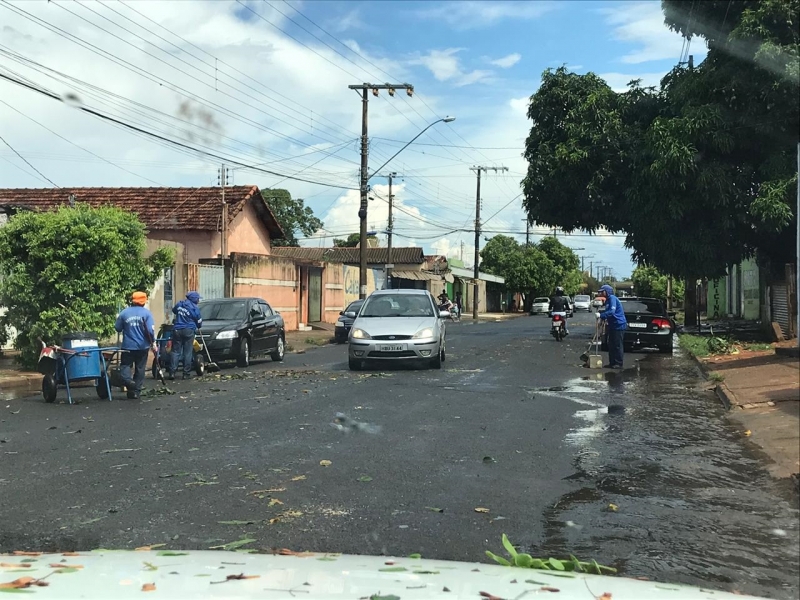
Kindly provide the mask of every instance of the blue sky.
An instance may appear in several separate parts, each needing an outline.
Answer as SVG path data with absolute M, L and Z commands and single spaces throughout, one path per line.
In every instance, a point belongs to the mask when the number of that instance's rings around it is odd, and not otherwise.
M 93 3 L 49 3 L 33 0 L 0 7 L 3 37 L 0 49 L 0 73 L 20 75 L 58 93 L 75 93 L 84 104 L 187 143 L 200 144 L 234 162 L 265 165 L 278 176 L 248 169 L 234 170 L 234 182 L 286 188 L 306 201 L 324 221 L 324 228 L 303 244 L 323 245 L 358 229 L 358 137 L 360 133 L 360 101 L 348 84 L 364 82 L 409 82 L 415 86 L 415 96 L 370 97 L 370 171 L 377 167 L 428 124 L 448 114 L 458 117 L 453 124 L 436 124 L 383 171 L 396 171 L 395 245 L 416 245 L 452 256 L 472 257 L 474 208 L 476 164 L 508 167 L 507 173 L 485 175 L 482 191 L 485 238 L 496 232 L 524 233 L 524 215 L 517 197 L 526 165 L 520 154 L 530 126 L 525 116 L 527 98 L 536 90 L 543 70 L 564 64 L 579 74 L 593 70 L 617 90 L 636 77 L 653 86 L 680 58 L 683 40 L 663 25 L 659 2 L 282 2 L 272 0 Z M 214 185 L 218 159 L 183 153 L 104 123 L 3 81 L 0 92 L 0 133 L 31 165 L 6 146 L 0 147 L 0 170 L 4 186 L 35 187 L 48 185 L 42 174 L 61 186 Z M 633 267 L 620 237 L 576 235 L 562 238 L 589 261 L 613 267 L 616 275 L 628 275 Z M 375 176 L 368 220 L 371 230 L 384 231 L 387 219 L 386 180 Z M 701 40 L 691 44 L 697 63 L 704 57 Z

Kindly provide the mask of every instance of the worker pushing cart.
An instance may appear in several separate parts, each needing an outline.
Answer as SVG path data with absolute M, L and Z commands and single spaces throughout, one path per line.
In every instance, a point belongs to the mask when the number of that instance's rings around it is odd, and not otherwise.
M 116 331 L 121 332 L 123 337 L 121 363 L 121 375 L 126 388 L 128 399 L 138 399 L 141 393 L 146 373 L 148 356 L 151 351 L 157 354 L 157 348 L 155 344 L 155 327 L 152 313 L 144 306 L 147 302 L 147 294 L 141 291 L 133 292 L 130 306 L 126 308 L 118 315 L 115 325 Z

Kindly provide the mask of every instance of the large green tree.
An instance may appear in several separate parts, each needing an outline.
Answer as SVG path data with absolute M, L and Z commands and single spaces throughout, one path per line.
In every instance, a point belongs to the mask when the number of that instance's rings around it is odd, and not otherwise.
M 299 198 L 292 198 L 290 192 L 284 189 L 269 189 L 261 191 L 263 196 L 285 233 L 285 238 L 272 240 L 272 246 L 299 246 L 298 237 L 308 237 L 320 230 L 323 226 L 323 222 L 315 216 L 312 209 L 304 205 L 304 200 Z
M 334 238 L 333 243 L 333 247 L 357 247 L 360 242 L 360 233 L 352 233 L 346 238 L 338 239 L 340 238 Z M 368 235 L 367 238 L 369 240 L 374 240 L 378 238 L 374 235 Z
M 535 243 L 527 246 L 519 244 L 514 238 L 502 235 L 496 235 L 487 242 L 480 254 L 482 259 L 481 268 L 490 273 L 505 277 L 505 288 L 510 292 L 520 292 L 528 294 L 543 294 L 550 295 L 557 281 L 557 272 L 556 267 L 550 258 Z
M 19 212 L 0 231 L 0 305 L 7 308 L 7 314 L 0 319 L 0 330 L 9 326 L 17 329 L 16 347 L 22 351 L 23 364 L 35 365 L 39 349 L 38 339 L 60 343 L 62 334 L 72 331 L 89 331 L 97 333 L 101 338 L 112 336 L 116 313 L 133 291 L 150 289 L 166 268 L 175 262 L 172 248 L 162 248 L 145 258 L 145 227 L 134 214 L 111 207 L 94 208 L 80 204 L 73 208 L 65 207 L 53 212 Z
M 639 265 L 633 272 L 631 279 L 634 286 L 634 294 L 638 296 L 658 298 L 667 302 L 668 276 L 658 271 L 655 267 L 647 265 Z M 679 280 L 673 280 L 671 299 L 674 302 L 684 297 L 685 287 L 683 281 Z
M 633 81 L 626 92 L 616 93 L 596 74 L 576 75 L 563 68 L 544 72 L 540 89 L 531 97 L 528 114 L 532 124 L 525 155 L 530 165 L 523 186 L 530 220 L 571 231 L 577 229 L 626 232 L 626 243 L 638 260 L 680 278 L 714 277 L 757 250 L 776 260 L 791 259 L 793 193 L 796 177 L 794 160 L 800 116 L 798 77 L 798 19 L 800 0 L 714 1 L 669 0 L 663 3 L 667 25 L 687 35 L 704 37 L 710 46 L 707 58 L 693 70 L 681 65 L 665 76 L 659 89 L 642 87 Z
M 571 296 L 580 291 L 582 280 L 582 276 L 579 268 L 580 262 L 579 258 L 572 249 L 564 245 L 554 237 L 544 237 L 537 245 L 540 250 L 550 259 L 554 266 L 555 272 L 556 285 L 562 286 L 567 294 Z

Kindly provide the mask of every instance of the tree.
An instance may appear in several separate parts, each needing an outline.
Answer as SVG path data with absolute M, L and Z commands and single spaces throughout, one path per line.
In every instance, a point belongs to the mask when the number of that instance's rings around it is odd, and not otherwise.
M 262 190 L 262 196 L 266 201 L 283 230 L 285 234 L 285 238 L 272 240 L 272 246 L 299 246 L 298 235 L 307 237 L 312 235 L 323 227 L 323 222 L 315 216 L 312 209 L 304 205 L 304 199 L 293 199 L 286 189 Z
M 347 238 L 343 239 L 334 239 L 333 242 L 334 247 L 357 247 L 360 242 L 360 233 L 351 233 Z M 366 239 L 376 239 L 376 235 L 368 235 Z
M 166 268 L 174 263 L 174 251 L 170 248 L 161 248 L 145 259 L 145 228 L 135 215 L 112 207 L 93 208 L 79 203 L 75 208 L 63 207 L 54 212 L 19 212 L 0 231 L 0 304 L 8 309 L 6 315 L 0 319 L 0 329 L 10 326 L 20 332 L 14 345 L 22 351 L 22 362 L 28 366 L 35 365 L 39 349 L 38 339 L 60 343 L 62 334 L 74 331 L 91 331 L 103 338 L 111 337 L 117 312 L 133 291 L 150 289 Z
M 679 66 L 665 76 L 659 89 L 643 88 L 633 81 L 626 92 L 616 93 L 596 74 L 576 75 L 561 68 L 544 72 L 540 89 L 531 97 L 528 115 L 532 123 L 525 154 L 530 166 L 523 184 L 529 219 L 543 225 L 594 232 L 601 228 L 626 233 L 626 244 L 638 260 L 680 278 L 715 277 L 756 251 L 780 261 L 791 257 L 792 195 L 796 179 L 794 155 L 800 125 L 798 39 L 800 0 L 720 1 L 667 0 L 663 4 L 668 26 L 687 35 L 706 37 L 710 46 L 707 58 L 693 71 Z
M 658 298 L 667 301 L 667 284 L 668 276 L 660 272 L 654 267 L 646 265 L 638 265 L 631 276 L 631 280 L 634 286 L 634 293 L 638 296 Z M 685 293 L 685 286 L 682 280 L 673 280 L 672 297 L 673 302 L 683 297 Z
M 487 242 L 480 254 L 482 259 L 481 268 L 487 272 L 501 276 L 505 279 L 505 289 L 510 292 L 520 292 L 533 295 L 540 294 L 550 295 L 556 281 L 556 270 L 555 266 L 548 256 L 534 244 L 527 246 L 521 245 L 513 238 L 502 235 L 496 235 Z
M 556 285 L 559 285 L 563 287 L 567 295 L 572 296 L 580 290 L 582 281 L 581 273 L 579 269 L 580 261 L 579 257 L 568 247 L 562 244 L 554 237 L 546 237 L 538 242 L 538 247 L 552 262 L 555 268 Z

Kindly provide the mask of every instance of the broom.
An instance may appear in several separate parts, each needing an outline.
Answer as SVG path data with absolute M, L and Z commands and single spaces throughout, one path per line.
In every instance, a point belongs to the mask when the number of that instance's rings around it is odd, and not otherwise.
M 206 368 L 207 372 L 213 373 L 214 372 L 220 371 L 219 365 L 211 360 L 210 353 L 206 344 L 205 338 L 202 333 L 202 330 L 198 328 L 202 341 L 203 348 L 205 349 L 207 359 Z
M 589 360 L 589 353 L 593 346 L 599 346 L 600 324 L 600 320 L 596 318 L 595 331 L 593 337 L 586 351 L 579 357 L 581 361 L 586 362 Z

